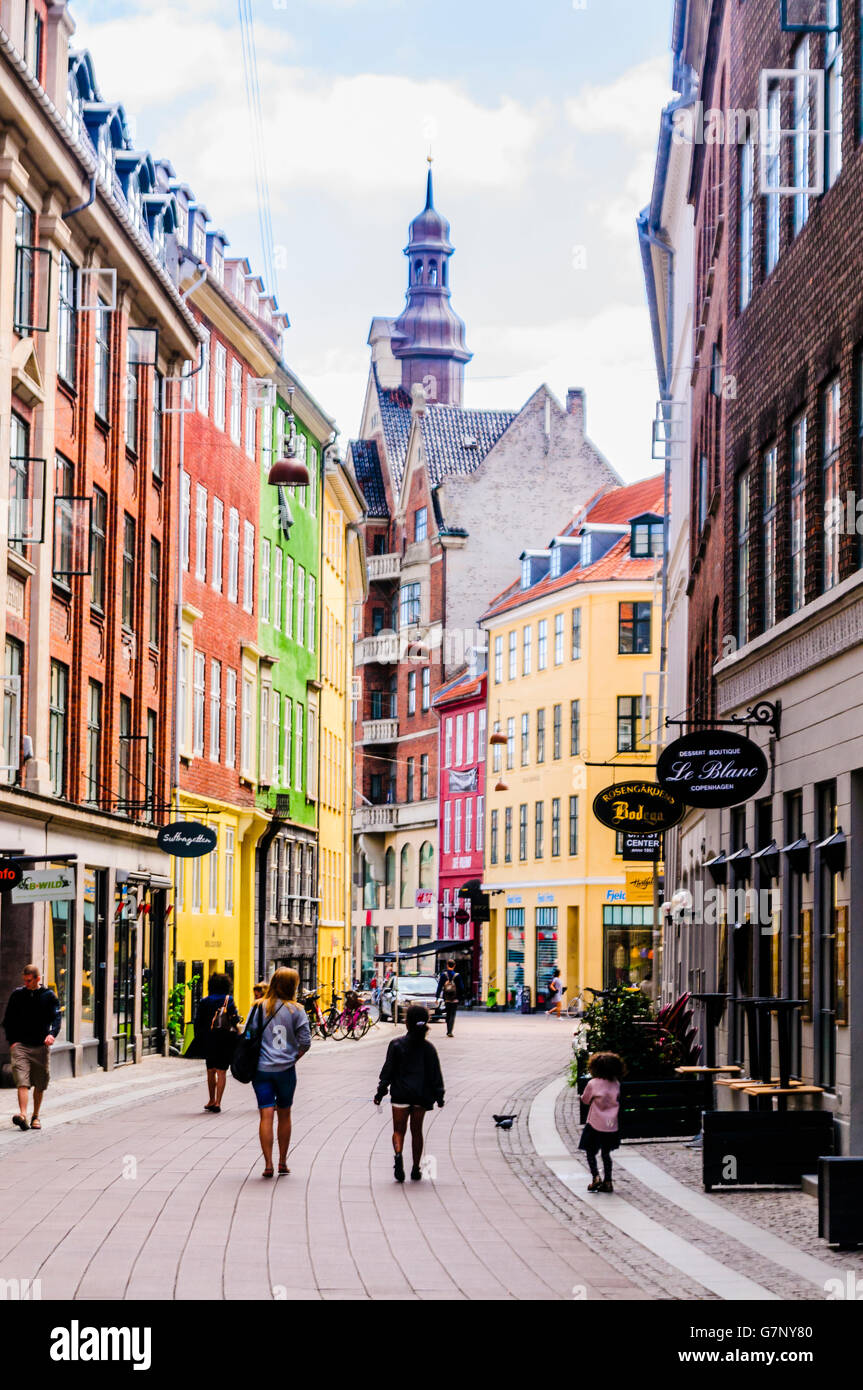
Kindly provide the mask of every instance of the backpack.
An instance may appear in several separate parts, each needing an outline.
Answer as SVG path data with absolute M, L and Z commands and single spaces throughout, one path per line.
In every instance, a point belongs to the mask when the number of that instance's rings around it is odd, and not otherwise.
M 456 977 L 454 973 L 451 977 L 448 974 L 443 987 L 443 995 L 446 1002 L 451 1003 L 457 1002 L 458 996 L 458 987 L 456 983 Z
M 266 1024 L 266 1018 L 263 1004 L 259 1002 L 251 1012 L 244 1032 L 239 1038 L 230 1066 L 231 1073 L 234 1079 L 243 1084 L 247 1084 L 252 1081 L 257 1071 L 263 1035 Z

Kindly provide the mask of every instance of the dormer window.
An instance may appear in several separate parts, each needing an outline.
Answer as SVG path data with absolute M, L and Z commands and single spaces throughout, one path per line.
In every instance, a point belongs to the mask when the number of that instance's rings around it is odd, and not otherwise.
M 555 578 L 560 576 L 561 572 L 561 550 L 557 547 L 553 547 L 550 562 L 550 577 Z
M 98 151 L 98 177 L 106 188 L 111 189 L 113 184 L 114 162 L 114 152 L 108 123 L 107 122 L 100 128 Z
M 80 140 L 82 132 L 82 109 L 83 101 L 76 78 L 73 76 L 68 85 L 67 106 L 67 121 L 72 139 L 76 142 Z
M 137 175 L 133 173 L 129 175 L 126 198 L 129 215 L 135 227 L 140 229 L 142 222 L 143 204 L 140 184 Z
M 522 589 L 528 589 L 531 585 L 531 562 L 529 558 L 522 559 L 521 572 L 521 585 Z
M 218 246 L 214 244 L 212 250 L 212 264 L 211 268 L 213 277 L 220 285 L 224 283 L 224 257 L 222 252 Z
M 183 247 L 188 246 L 188 211 L 186 206 L 178 201 L 177 204 L 177 242 Z
M 662 521 L 646 520 L 633 522 L 631 530 L 631 554 L 633 558 L 656 556 L 662 556 L 664 547 L 664 529 Z
M 166 251 L 166 238 L 164 226 L 162 218 L 159 217 L 154 220 L 152 230 L 152 239 L 153 249 L 156 256 L 160 263 L 164 264 Z
M 206 261 L 206 235 L 204 226 L 200 218 L 196 217 L 194 222 L 192 250 L 195 257 L 200 261 Z

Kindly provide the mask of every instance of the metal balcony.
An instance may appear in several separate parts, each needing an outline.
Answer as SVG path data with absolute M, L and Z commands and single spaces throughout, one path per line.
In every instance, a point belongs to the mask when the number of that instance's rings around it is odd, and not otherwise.
M 401 558 L 399 554 L 386 554 L 382 555 L 371 555 L 367 559 L 369 581 L 386 581 L 397 580 L 400 574 Z
M 380 718 L 363 722 L 362 744 L 390 743 L 398 739 L 398 720 L 393 718 Z

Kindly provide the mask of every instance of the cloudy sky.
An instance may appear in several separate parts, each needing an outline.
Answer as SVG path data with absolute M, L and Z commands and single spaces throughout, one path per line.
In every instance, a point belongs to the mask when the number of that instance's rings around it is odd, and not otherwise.
M 357 430 L 368 364 L 366 340 L 371 317 L 399 313 L 406 288 L 406 225 L 424 203 L 425 156 L 432 145 L 437 206 L 450 219 L 456 252 L 450 267 L 454 308 L 465 319 L 473 361 L 468 368 L 467 404 L 517 408 L 543 380 L 562 398 L 569 385 L 587 388 L 589 433 L 625 479 L 654 472 L 649 443 L 656 387 L 634 218 L 649 197 L 660 107 L 669 96 L 671 0 L 346 0 L 253 0 L 281 308 L 290 314 L 286 358 L 350 438 Z M 230 238 L 232 252 L 262 266 L 237 0 L 72 0 L 77 46 L 91 48 L 104 98 L 122 101 L 139 144 L 170 161 Z

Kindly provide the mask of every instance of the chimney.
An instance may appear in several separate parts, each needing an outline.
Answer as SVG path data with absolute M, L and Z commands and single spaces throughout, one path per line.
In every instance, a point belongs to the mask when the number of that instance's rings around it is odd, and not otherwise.
M 582 435 L 585 430 L 585 393 L 583 388 L 569 388 L 567 392 L 566 405 L 567 414 L 578 417 Z
M 411 388 L 412 403 L 411 412 L 413 417 L 422 416 L 425 412 L 427 401 L 425 390 L 421 384 L 415 383 Z

